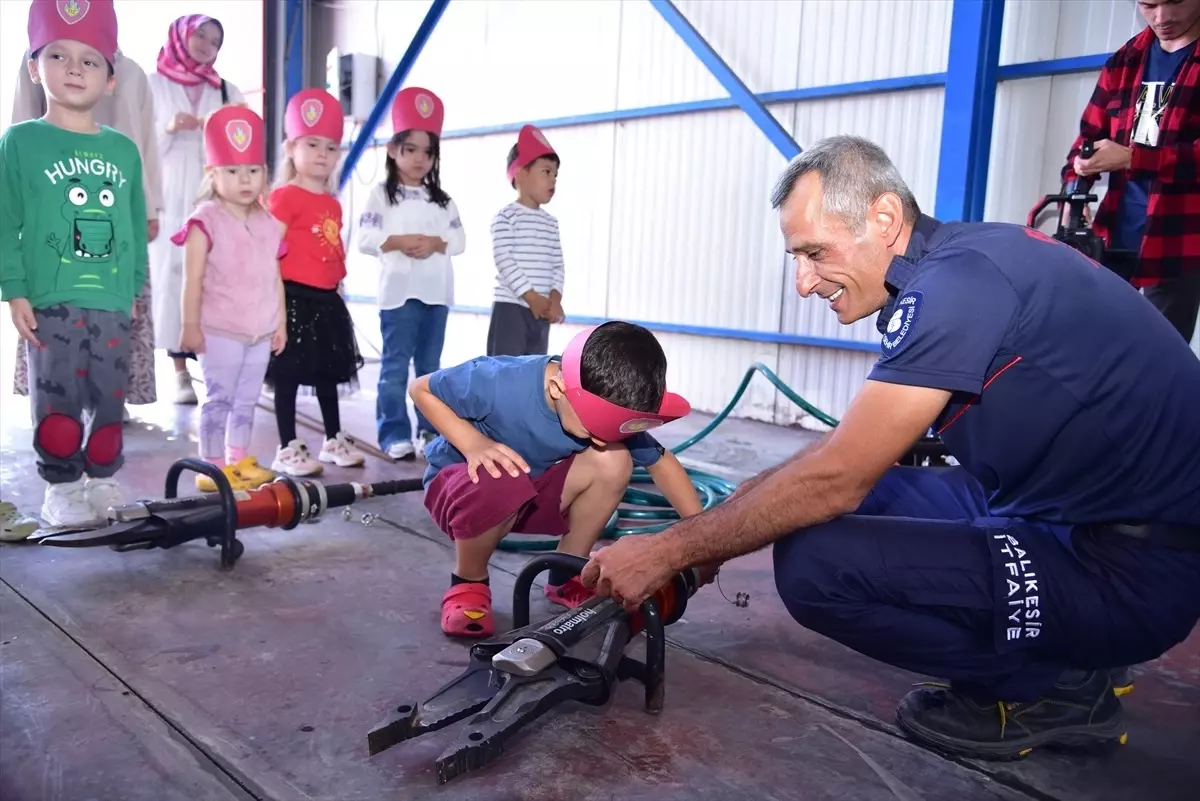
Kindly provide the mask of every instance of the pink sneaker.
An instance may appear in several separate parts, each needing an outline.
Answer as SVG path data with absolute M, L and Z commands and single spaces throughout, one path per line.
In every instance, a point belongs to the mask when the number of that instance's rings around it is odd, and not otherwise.
M 595 590 L 584 587 L 577 575 L 561 585 L 546 585 L 545 593 L 550 602 L 571 609 L 575 608 L 595 596 Z

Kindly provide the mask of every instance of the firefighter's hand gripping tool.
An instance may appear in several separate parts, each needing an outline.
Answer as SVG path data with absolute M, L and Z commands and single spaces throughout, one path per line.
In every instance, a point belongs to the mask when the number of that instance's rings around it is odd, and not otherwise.
M 292 529 L 304 522 L 316 521 L 330 508 L 349 505 L 361 499 L 422 490 L 420 478 L 364 484 L 352 483 L 327 485 L 311 480 L 295 480 L 285 476 L 254 490 L 235 492 L 220 468 L 197 459 L 183 459 L 172 464 L 166 475 L 163 500 L 141 501 L 108 510 L 107 522 L 99 526 L 52 530 L 36 533 L 28 540 L 48 546 L 79 548 L 109 546 L 118 551 L 170 548 L 195 540 L 205 540 L 210 547 L 219 547 L 222 569 L 232 568 L 245 549 L 237 538 L 236 531 L 259 526 Z M 216 483 L 218 493 L 198 496 L 177 497 L 178 481 L 184 469 L 207 475 Z
M 635 678 L 645 686 L 645 710 L 653 715 L 662 710 L 664 697 L 665 649 L 664 627 L 678 620 L 701 582 L 695 569 L 677 575 L 631 615 L 609 597 L 596 597 L 543 623 L 530 624 L 529 595 L 534 576 L 555 566 L 580 572 L 587 560 L 556 553 L 533 558 L 517 577 L 513 599 L 514 631 L 472 646 L 467 669 L 421 703 L 402 703 L 368 734 L 368 749 L 371 756 L 402 742 L 470 718 L 459 735 L 434 764 L 439 785 L 467 771 L 482 768 L 502 754 L 510 738 L 521 728 L 563 702 L 576 701 L 595 706 L 605 705 L 619 680 Z M 643 630 L 646 635 L 646 660 L 640 663 L 623 653 L 629 641 Z

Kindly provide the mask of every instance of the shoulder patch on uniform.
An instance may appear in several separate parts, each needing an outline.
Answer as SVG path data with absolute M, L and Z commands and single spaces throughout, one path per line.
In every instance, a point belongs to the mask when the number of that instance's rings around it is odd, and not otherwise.
M 906 291 L 897 302 L 882 339 L 882 351 L 885 356 L 892 356 L 899 352 L 911 337 L 918 321 L 923 300 L 922 291 Z

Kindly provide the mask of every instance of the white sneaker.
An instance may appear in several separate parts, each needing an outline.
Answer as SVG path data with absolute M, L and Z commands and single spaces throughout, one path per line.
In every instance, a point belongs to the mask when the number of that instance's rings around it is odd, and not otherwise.
M 339 432 L 334 438 L 325 441 L 318 457 L 321 462 L 332 463 L 340 467 L 361 466 L 364 462 L 364 456 L 351 445 L 343 433 Z
M 426 431 L 420 433 L 420 435 L 418 443 L 416 447 L 417 454 L 423 458 L 427 458 L 425 454 L 428 447 L 432 442 L 438 438 L 438 435 L 432 432 Z
M 0 542 L 19 542 L 24 540 L 40 528 L 38 521 L 20 513 L 16 506 L 10 502 L 4 501 L 0 503 Z
M 292 441 L 286 446 L 279 446 L 271 469 L 277 473 L 285 473 L 291 476 L 298 477 L 315 475 L 323 472 L 323 466 L 313 458 L 306 445 L 302 440 L 297 439 Z
M 85 495 L 88 503 L 92 510 L 103 519 L 108 520 L 108 509 L 115 507 L 119 507 L 125 504 L 123 492 L 115 478 L 88 478 L 85 485 Z
M 193 378 L 187 370 L 176 373 L 176 379 L 178 384 L 175 403 L 182 405 L 194 405 L 198 403 L 198 399 L 193 387 Z
M 102 521 L 87 501 L 85 479 L 81 478 L 74 482 L 51 484 L 47 486 L 45 497 L 41 512 L 41 517 L 48 527 L 65 527 L 97 525 Z
M 389 446 L 386 452 L 388 457 L 393 460 L 410 460 L 415 459 L 415 449 L 412 443 L 407 441 L 400 441 Z

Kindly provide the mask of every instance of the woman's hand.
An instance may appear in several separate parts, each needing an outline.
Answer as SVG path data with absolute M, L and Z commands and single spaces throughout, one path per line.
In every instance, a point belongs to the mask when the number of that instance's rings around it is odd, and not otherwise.
M 180 343 L 180 352 L 199 354 L 204 351 L 205 343 L 204 336 L 198 324 L 185 324 L 182 331 Z
M 168 134 L 174 134 L 182 130 L 194 130 L 201 127 L 201 122 L 199 118 L 191 114 L 181 111 L 176 113 L 168 123 L 166 129 Z

